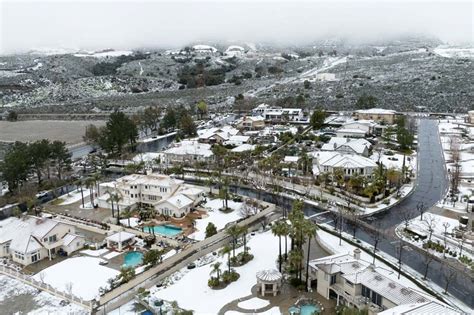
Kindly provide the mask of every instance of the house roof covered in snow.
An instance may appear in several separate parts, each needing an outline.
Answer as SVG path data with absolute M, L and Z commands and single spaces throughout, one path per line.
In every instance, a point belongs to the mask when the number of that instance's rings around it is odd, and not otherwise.
M 243 143 L 245 144 L 243 144 L 232 149 L 231 152 L 235 152 L 237 153 L 241 152 L 250 151 L 254 150 L 256 146 L 251 144 Z
M 338 167 L 347 168 L 357 168 L 372 167 L 376 167 L 377 165 L 374 161 L 368 158 L 354 154 L 344 154 L 337 152 L 318 151 L 309 153 L 316 159 L 316 163 L 322 166 Z
M 434 314 L 453 315 L 461 315 L 462 313 L 454 309 L 447 305 L 435 300 L 432 300 L 427 302 L 421 303 L 416 303 L 402 304 L 379 313 L 379 315 L 392 315 L 394 314 L 405 315 Z
M 193 203 L 193 200 L 192 200 L 182 193 L 179 193 L 165 200 L 163 200 L 163 203 L 167 202 L 168 203 L 179 209 L 185 208 Z
M 183 180 L 176 179 L 166 175 L 154 173 L 150 174 L 133 174 L 122 177 L 115 181 L 120 184 L 120 183 L 133 185 L 137 184 L 145 184 L 163 187 L 172 187 L 183 183 Z
M 369 149 L 371 147 L 371 143 L 368 141 L 364 139 L 354 139 L 339 137 L 332 137 L 328 143 L 324 144 L 321 148 L 321 150 L 326 151 L 334 151 L 341 147 L 341 146 L 345 145 L 352 149 L 354 152 L 358 154 L 362 154 L 365 150 L 365 149 Z
M 122 231 L 115 233 L 105 238 L 108 240 L 116 243 L 120 242 L 124 242 L 129 240 L 135 237 L 135 234 L 123 231 Z
M 213 155 L 213 153 L 211 149 L 211 145 L 206 143 L 200 143 L 197 141 L 190 140 L 186 140 L 175 144 L 174 146 L 162 152 L 166 154 L 185 155 L 197 155 L 205 157 L 209 157 Z
M 393 110 L 392 110 L 377 108 L 370 108 L 372 109 L 357 110 L 356 113 L 367 114 L 372 114 L 376 115 L 385 114 L 394 114 L 397 112 Z
M 31 252 L 37 250 L 42 247 L 41 240 L 55 227 L 60 223 L 57 221 L 45 218 L 25 217 L 20 219 L 16 218 L 11 218 L 1 221 L 0 226 L 0 243 L 10 242 L 10 249 L 23 253 Z
M 63 237 L 63 245 L 67 246 L 72 243 L 75 239 L 79 238 L 83 238 L 85 237 L 76 234 L 68 233 Z
M 274 269 L 268 269 L 266 270 L 262 270 L 257 272 L 256 275 L 257 279 L 258 279 L 265 282 L 274 282 L 281 281 L 282 277 L 282 275 L 278 270 Z

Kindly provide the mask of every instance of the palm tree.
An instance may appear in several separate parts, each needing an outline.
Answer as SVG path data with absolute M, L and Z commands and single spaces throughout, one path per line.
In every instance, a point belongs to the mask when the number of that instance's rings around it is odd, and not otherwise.
M 290 233 L 290 227 L 286 220 L 282 220 L 282 229 L 283 235 L 285 238 L 285 253 L 284 257 L 285 261 L 286 262 L 288 258 L 288 251 L 287 242 L 287 238 Z
M 226 234 L 232 238 L 232 247 L 233 257 L 235 257 L 235 251 L 237 239 L 241 232 L 239 226 L 236 224 L 234 224 L 226 230 Z
M 295 249 L 289 252 L 289 263 L 293 271 L 294 270 L 296 273 L 297 277 L 298 277 L 300 265 L 301 265 L 301 260 L 303 259 L 303 255 L 300 249 Z
M 81 179 L 79 179 L 75 181 L 75 185 L 79 187 L 81 193 L 82 207 L 85 208 L 84 203 L 83 185 L 84 184 L 83 179 L 79 178 Z
M 227 245 L 223 247 L 220 252 L 221 255 L 228 255 L 228 259 L 227 263 L 228 267 L 228 271 L 230 274 L 231 268 L 231 266 L 230 255 L 232 251 L 232 248 L 229 246 Z
M 216 274 L 217 278 L 218 282 L 220 278 L 220 274 L 221 270 L 220 271 L 221 262 L 217 262 L 212 265 L 212 268 L 210 273 L 211 275 Z
M 110 202 L 111 203 L 112 217 L 114 217 L 114 201 L 113 194 L 109 191 L 108 190 L 109 198 L 105 201 L 108 203 Z
M 120 225 L 120 215 L 119 202 L 123 200 L 123 196 L 119 192 L 117 192 L 113 194 L 112 195 L 113 200 L 116 204 L 117 208 L 117 225 Z
M 244 255 L 247 254 L 247 241 L 246 236 L 248 232 L 248 230 L 247 226 L 244 226 L 240 227 L 240 234 L 242 235 L 244 248 Z
M 274 223 L 272 227 L 272 231 L 273 235 L 278 236 L 279 240 L 279 254 L 278 258 L 279 264 L 279 270 L 281 273 L 282 269 L 282 251 L 281 236 L 285 235 L 284 234 L 284 224 L 282 221 L 278 221 Z
M 338 187 L 340 188 L 344 183 L 344 169 L 340 167 L 336 167 L 338 168 L 334 168 L 333 173 L 333 177 L 334 181 L 336 181 Z
M 90 177 L 88 177 L 85 182 L 86 188 L 88 188 L 90 191 L 90 197 L 91 205 L 94 206 L 94 199 L 93 190 L 95 186 L 95 182 L 94 178 Z
M 308 220 L 306 220 L 304 225 L 303 232 L 307 238 L 308 248 L 307 246 L 307 251 L 306 272 L 306 281 L 305 279 L 306 287 L 307 291 L 309 291 L 309 287 L 308 283 L 309 277 L 309 266 L 310 256 L 311 240 L 313 236 L 314 238 L 315 232 L 316 234 L 317 227 L 314 223 Z
M 101 195 L 100 194 L 100 181 L 102 178 L 101 174 L 99 173 L 94 173 L 92 176 L 92 177 L 94 180 L 96 184 L 97 192 L 97 196 Z
M 130 211 L 130 207 L 128 207 L 122 212 L 122 216 L 128 220 L 128 225 L 129 229 L 131 227 L 130 224 L 130 218 L 131 218 L 133 214 L 131 210 Z

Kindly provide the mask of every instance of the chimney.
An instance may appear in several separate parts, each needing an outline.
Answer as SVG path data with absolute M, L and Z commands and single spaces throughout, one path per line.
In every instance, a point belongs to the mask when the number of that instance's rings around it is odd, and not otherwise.
M 361 250 L 359 248 L 355 248 L 357 249 L 354 249 L 354 258 L 358 260 L 360 260 L 361 256 L 360 258 L 361 254 Z

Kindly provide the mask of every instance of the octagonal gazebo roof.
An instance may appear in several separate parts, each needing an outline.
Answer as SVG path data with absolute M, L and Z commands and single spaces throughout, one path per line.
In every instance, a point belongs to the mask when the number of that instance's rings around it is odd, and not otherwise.
M 268 270 L 264 270 L 257 272 L 256 276 L 258 280 L 262 281 L 263 282 L 276 282 L 281 281 L 282 277 L 282 275 L 278 270 L 272 269 L 266 269 Z

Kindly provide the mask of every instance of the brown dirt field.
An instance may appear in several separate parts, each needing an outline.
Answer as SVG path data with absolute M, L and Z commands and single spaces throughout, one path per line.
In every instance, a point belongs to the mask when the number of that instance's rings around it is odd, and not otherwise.
M 65 141 L 68 145 L 82 142 L 82 137 L 85 131 L 85 127 L 90 124 L 94 124 L 97 126 L 101 126 L 105 124 L 105 121 L 88 121 L 84 120 L 78 121 L 50 120 L 31 120 L 27 121 L 18 121 L 16 122 L 0 121 L 0 142 L 11 142 L 18 141 L 27 142 L 44 139 Z

